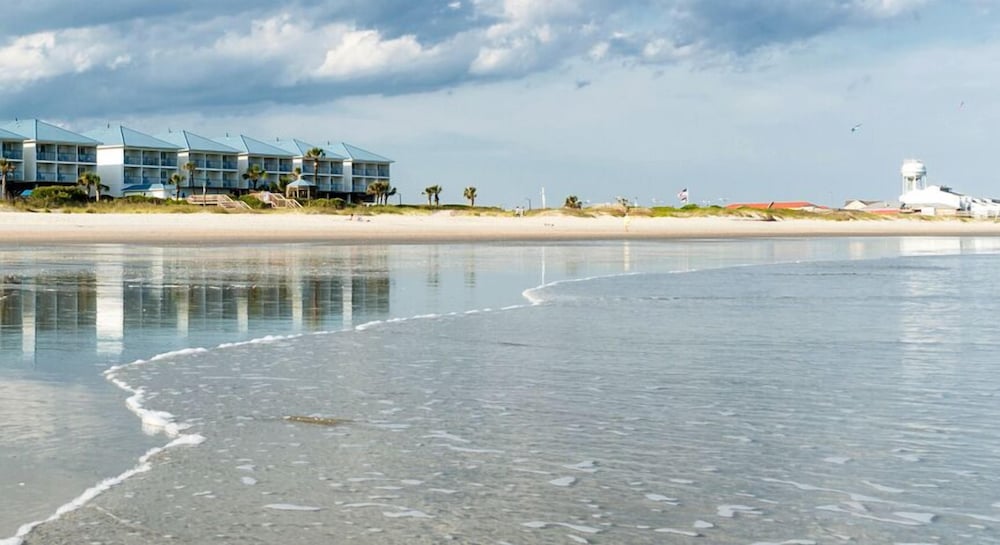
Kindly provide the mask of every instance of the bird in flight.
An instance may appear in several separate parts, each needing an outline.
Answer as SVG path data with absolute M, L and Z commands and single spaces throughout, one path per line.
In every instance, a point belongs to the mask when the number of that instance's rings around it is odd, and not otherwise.
M 861 128 L 862 124 L 860 123 L 856 125 L 855 125 L 850 129 L 852 133 L 856 132 Z

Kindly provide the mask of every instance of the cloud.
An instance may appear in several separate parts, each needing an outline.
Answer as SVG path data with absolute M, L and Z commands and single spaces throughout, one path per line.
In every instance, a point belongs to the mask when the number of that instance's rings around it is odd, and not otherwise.
M 127 65 L 131 57 L 128 53 L 114 43 L 102 40 L 100 28 L 40 32 L 17 37 L 0 49 L 0 64 L 3 68 L 5 84 L 17 88 L 66 73 L 79 73 L 88 71 L 101 66 L 117 69 Z
M 371 94 L 394 95 L 453 88 L 468 83 L 514 79 L 563 68 L 574 63 L 623 63 L 632 66 L 717 63 L 719 58 L 738 58 L 797 44 L 841 28 L 869 25 L 911 17 L 934 0 L 643 0 L 623 3 L 615 0 L 445 0 L 434 2 L 346 0 L 284 3 L 278 8 L 266 0 L 179 0 L 142 6 L 131 0 L 109 0 L 87 7 L 74 0 L 40 0 L 7 6 L 0 28 L 7 31 L 0 43 L 0 68 L 7 84 L 0 91 L 0 114 L 21 115 L 32 105 L 49 115 L 93 114 L 116 115 L 148 110 L 183 111 L 192 107 L 229 109 L 258 104 L 309 104 L 346 96 Z M 67 88 L 76 98 L 65 100 Z

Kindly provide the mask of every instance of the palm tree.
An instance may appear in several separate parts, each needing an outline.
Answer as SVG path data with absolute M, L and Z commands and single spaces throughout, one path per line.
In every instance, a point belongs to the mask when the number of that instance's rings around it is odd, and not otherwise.
M 192 160 L 189 159 L 188 162 L 183 165 L 184 170 L 188 171 L 189 181 L 189 187 L 194 187 L 194 175 L 198 168 L 196 163 Z M 202 196 L 204 201 L 207 190 L 205 180 L 203 180 L 202 189 Z
M 440 204 L 439 196 L 442 190 L 441 185 L 431 185 L 433 186 L 426 187 L 422 193 L 428 197 L 428 205 L 430 206 L 432 203 L 433 198 L 433 204 L 436 206 Z
M 473 186 L 469 186 L 464 189 L 464 196 L 470 203 L 470 207 L 474 208 L 475 204 L 475 200 L 477 196 L 477 189 Z
M 252 190 L 256 191 L 258 182 L 262 180 L 266 180 L 267 174 L 260 165 L 255 163 L 248 166 L 248 167 L 242 176 L 243 179 L 250 181 Z
M 6 158 L 0 157 L 0 199 L 7 200 L 7 189 L 6 184 L 8 175 L 12 174 L 16 169 L 16 163 L 7 160 Z
M 564 204 L 564 208 L 577 209 L 582 208 L 582 203 L 577 196 L 573 195 L 569 195 L 565 200 Z
M 99 203 L 101 194 L 101 189 L 108 189 L 107 186 L 101 185 L 101 178 L 96 172 L 86 171 L 81 173 L 78 179 L 77 183 L 85 188 L 89 196 L 90 191 L 92 187 L 95 189 L 96 195 L 96 201 Z
M 380 205 L 387 204 L 388 196 L 391 194 L 395 194 L 395 188 L 390 187 L 389 181 L 379 180 L 371 183 L 366 189 L 366 193 L 375 197 L 375 204 Z
M 178 172 L 174 172 L 169 178 L 169 184 L 174 185 L 175 187 L 175 198 L 180 199 L 180 186 L 184 180 L 183 175 Z
M 295 167 L 291 174 L 280 176 L 277 182 L 270 183 L 270 189 L 275 192 L 279 193 L 283 195 L 286 193 L 287 187 L 290 183 L 294 182 L 302 178 L 302 169 L 299 167 Z
M 313 165 L 313 182 L 318 186 L 319 163 L 321 158 L 325 157 L 325 150 L 318 147 L 313 147 L 304 154 L 304 159 L 310 160 Z

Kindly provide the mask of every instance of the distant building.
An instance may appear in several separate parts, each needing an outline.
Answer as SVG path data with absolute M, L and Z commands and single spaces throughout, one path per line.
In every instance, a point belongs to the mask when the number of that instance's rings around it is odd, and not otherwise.
M 900 213 L 901 203 L 897 201 L 875 200 L 867 200 L 853 199 L 845 202 L 842 208 L 844 210 L 858 211 L 877 214 L 896 214 Z
M 739 202 L 727 204 L 726 209 L 748 208 L 766 210 L 791 210 L 814 211 L 822 211 L 829 210 L 828 207 L 805 201 L 773 201 L 769 202 L 749 202 L 741 203 Z
M 393 160 L 347 143 L 329 143 L 319 146 L 296 139 L 280 140 L 270 143 L 243 135 L 210 139 L 185 130 L 168 132 L 154 136 L 119 125 L 112 125 L 80 134 L 37 119 L 12 121 L 0 126 L 0 155 L 15 166 L 7 178 L 8 192 L 15 195 L 45 185 L 75 185 L 83 172 L 96 172 L 107 189 L 106 196 L 143 195 L 162 198 L 200 194 L 240 195 L 252 190 L 252 182 L 243 176 L 252 165 L 258 165 L 267 177 L 256 181 L 257 189 L 266 189 L 269 183 L 293 178 L 296 168 L 302 169 L 298 182 L 310 187 L 309 194 L 326 198 L 339 197 L 353 203 L 370 200 L 367 190 L 373 182 L 391 183 L 390 168 Z M 305 154 L 314 147 L 325 152 L 317 164 Z M 178 187 L 170 183 L 171 176 L 180 173 L 184 180 Z

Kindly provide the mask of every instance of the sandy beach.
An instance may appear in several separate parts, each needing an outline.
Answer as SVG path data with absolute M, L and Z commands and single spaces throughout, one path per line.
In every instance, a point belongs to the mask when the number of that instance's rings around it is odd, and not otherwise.
M 931 221 L 914 218 L 861 221 L 835 221 L 807 219 L 764 221 L 742 218 L 712 217 L 703 218 L 595 217 L 586 218 L 554 214 L 524 217 L 473 216 L 442 212 L 432 215 L 375 215 L 352 219 L 348 216 L 287 213 L 283 214 L 236 214 L 214 213 L 174 214 L 85 214 L 0 212 L 0 244 L 13 245 L 48 243 L 102 243 L 182 244 L 187 243 L 229 244 L 299 242 L 355 243 L 360 242 L 505 241 L 767 237 L 824 236 L 1000 236 L 1000 223 L 986 220 L 945 220 Z

